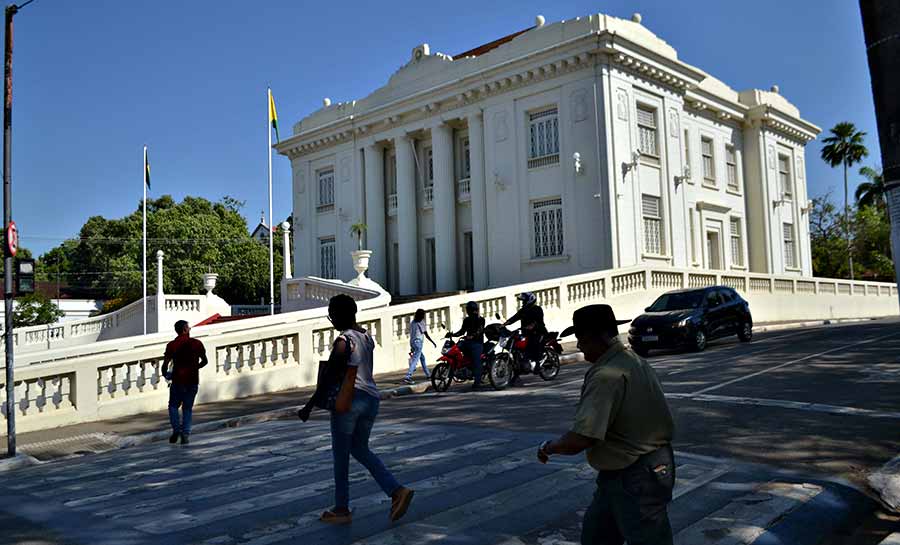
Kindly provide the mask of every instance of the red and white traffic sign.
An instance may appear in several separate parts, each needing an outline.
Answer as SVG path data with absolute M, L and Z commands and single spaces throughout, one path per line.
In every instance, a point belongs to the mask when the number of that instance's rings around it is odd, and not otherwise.
M 9 225 L 7 226 L 6 235 L 7 247 L 11 256 L 15 257 L 17 252 L 18 246 L 18 232 L 17 227 L 14 221 L 10 221 Z

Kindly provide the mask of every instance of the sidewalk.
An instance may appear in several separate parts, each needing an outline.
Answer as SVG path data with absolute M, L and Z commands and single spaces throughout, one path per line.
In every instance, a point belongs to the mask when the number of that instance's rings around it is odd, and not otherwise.
M 76 454 L 93 453 L 167 439 L 170 433 L 167 410 L 154 412 L 33 432 L 18 434 L 18 449 L 21 454 L 43 461 Z M 193 426 L 195 432 L 202 432 L 283 418 L 296 418 L 296 411 L 314 391 L 314 386 L 225 401 L 219 401 L 201 404 L 195 407 Z M 404 371 L 376 375 L 376 380 L 382 391 L 382 399 L 425 392 L 430 385 L 417 370 L 417 383 L 412 386 L 403 384 Z M 757 333 L 804 327 L 811 327 L 864 320 L 820 320 L 803 322 L 784 322 L 757 324 L 754 329 Z M 560 363 L 569 364 L 584 361 L 581 353 L 576 351 L 576 342 L 563 342 L 564 355 Z M 6 436 L 0 438 L 0 452 L 6 451 Z M 3 464 L 0 458 L 0 470 L 11 469 L 12 461 Z M 19 463 L 28 463 L 26 458 Z

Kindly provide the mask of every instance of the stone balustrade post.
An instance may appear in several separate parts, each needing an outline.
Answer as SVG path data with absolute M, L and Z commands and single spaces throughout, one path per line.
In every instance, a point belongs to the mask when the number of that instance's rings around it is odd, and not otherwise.
M 158 250 L 156 254 L 157 260 L 157 295 L 162 296 L 164 292 L 163 289 L 163 265 L 164 253 L 162 250 Z

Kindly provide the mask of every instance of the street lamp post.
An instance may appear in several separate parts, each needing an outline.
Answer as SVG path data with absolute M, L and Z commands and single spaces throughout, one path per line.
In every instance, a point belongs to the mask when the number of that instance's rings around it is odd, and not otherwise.
M 12 86 L 13 17 L 22 8 L 34 0 L 28 0 L 19 6 L 12 4 L 7 6 L 5 10 L 5 47 L 4 92 L 3 149 L 3 194 L 4 198 L 3 225 L 8 227 L 12 219 L 11 194 L 11 140 Z M 4 283 L 5 305 L 5 362 L 7 437 L 8 455 L 11 457 L 16 455 L 14 366 L 13 347 L 13 325 L 12 321 L 13 307 L 13 254 L 8 239 L 4 245 Z M 10 231 L 5 229 L 6 234 Z

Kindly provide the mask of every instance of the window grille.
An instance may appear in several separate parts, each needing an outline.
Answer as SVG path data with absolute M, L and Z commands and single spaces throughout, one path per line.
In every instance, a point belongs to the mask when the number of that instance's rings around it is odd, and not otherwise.
M 735 147 L 728 145 L 730 146 L 726 146 L 726 155 L 727 177 L 728 188 L 734 191 L 738 191 L 739 189 L 737 174 L 736 156 Z
M 559 163 L 558 113 L 556 107 L 529 115 L 529 135 L 528 168 L 534 168 Z
M 335 249 L 335 237 L 320 238 L 320 276 L 323 278 L 336 278 Z
M 433 151 L 433 147 L 427 147 L 425 151 L 426 159 L 426 173 L 424 183 L 425 186 L 432 186 L 434 181 L 434 174 Z
M 795 268 L 796 266 L 796 260 L 793 230 L 793 225 L 789 223 L 784 223 L 783 226 L 784 250 L 785 256 L 785 263 L 786 267 Z
M 534 256 L 537 258 L 563 255 L 564 248 L 563 241 L 563 211 L 561 197 L 532 202 L 534 245 Z
M 790 199 L 792 196 L 792 191 L 790 175 L 790 161 L 788 156 L 782 155 L 778 155 L 778 161 L 779 177 L 782 193 L 784 199 Z
M 462 179 L 469 178 L 471 169 L 470 160 L 470 147 L 469 138 L 461 138 L 461 166 L 460 170 Z
M 318 180 L 318 209 L 320 210 L 333 209 L 334 203 L 334 171 L 332 167 L 318 172 L 317 176 Z
M 734 266 L 743 267 L 743 249 L 741 227 L 740 219 L 732 217 L 730 221 L 731 249 L 732 262 Z
M 655 255 L 663 255 L 662 238 L 661 201 L 659 197 L 648 195 L 642 195 L 642 202 L 643 223 L 644 231 L 644 249 L 645 253 Z
M 643 154 L 655 157 L 659 157 L 658 148 L 656 114 L 656 110 L 647 106 L 639 105 L 637 109 L 637 119 L 639 138 L 639 150 Z
M 708 138 L 701 138 L 701 146 L 703 158 L 703 175 L 706 180 L 715 183 L 714 153 L 712 140 Z

